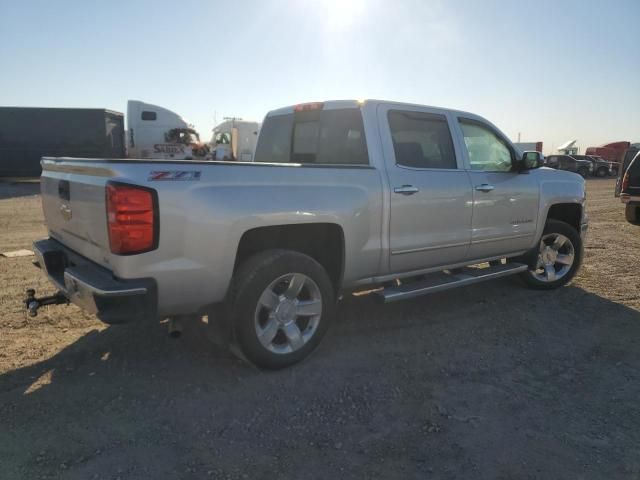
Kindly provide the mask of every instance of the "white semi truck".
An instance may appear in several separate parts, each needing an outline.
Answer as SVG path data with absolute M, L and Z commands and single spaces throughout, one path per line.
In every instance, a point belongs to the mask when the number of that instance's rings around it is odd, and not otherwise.
M 199 135 L 192 125 L 179 115 L 165 108 L 135 100 L 129 100 L 127 104 L 127 157 L 132 158 L 143 158 L 176 160 L 203 159 L 209 154 L 209 147 L 200 141 Z
M 260 128 L 260 123 L 253 121 L 245 121 L 241 119 L 233 118 L 227 118 L 213 129 L 213 133 L 210 145 L 213 160 L 232 160 L 245 162 L 249 162 L 253 161 L 258 135 Z

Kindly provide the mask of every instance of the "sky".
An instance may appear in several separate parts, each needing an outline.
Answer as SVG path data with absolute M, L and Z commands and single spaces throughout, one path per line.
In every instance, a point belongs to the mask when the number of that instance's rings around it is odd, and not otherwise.
M 0 0 L 0 106 L 27 106 L 105 108 L 125 112 L 128 98 L 164 106 L 184 116 L 208 141 L 215 119 L 231 116 L 260 121 L 269 110 L 296 103 L 321 100 L 375 98 L 459 109 L 483 115 L 515 141 L 543 141 L 545 154 L 573 138 L 581 148 L 617 140 L 640 141 L 640 0 L 543 0 L 535 1 L 344 0 L 124 1 L 60 1 Z

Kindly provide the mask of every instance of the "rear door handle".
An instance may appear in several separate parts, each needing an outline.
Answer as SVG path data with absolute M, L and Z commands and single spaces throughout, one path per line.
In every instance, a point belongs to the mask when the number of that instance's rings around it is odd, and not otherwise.
M 416 193 L 420 190 L 418 188 L 412 185 L 402 185 L 404 186 L 394 188 L 394 193 L 405 195 L 411 195 Z
M 493 185 L 487 184 L 482 184 L 475 187 L 475 190 L 483 192 L 489 192 L 493 190 L 494 190 L 495 187 Z

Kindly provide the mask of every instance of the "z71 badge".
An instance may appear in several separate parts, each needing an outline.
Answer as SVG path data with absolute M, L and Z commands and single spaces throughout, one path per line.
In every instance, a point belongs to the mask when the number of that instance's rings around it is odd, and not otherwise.
M 201 171 L 151 171 L 147 180 L 152 181 L 196 181 L 200 179 L 201 175 Z

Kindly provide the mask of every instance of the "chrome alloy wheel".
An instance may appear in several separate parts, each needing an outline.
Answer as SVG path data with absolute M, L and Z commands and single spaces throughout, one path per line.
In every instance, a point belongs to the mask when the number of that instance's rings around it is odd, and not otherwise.
M 570 270 L 575 260 L 575 250 L 573 245 L 569 238 L 559 233 L 550 233 L 543 236 L 540 243 L 538 258 L 535 269 L 531 271 L 534 277 L 540 281 L 549 283 L 563 278 Z
M 257 336 L 261 344 L 270 351 L 279 354 L 285 354 L 294 352 L 300 349 L 312 338 L 316 331 L 322 314 L 322 296 L 318 285 L 309 277 L 300 273 L 290 273 L 275 279 L 263 292 L 259 298 L 255 313 L 255 327 Z

